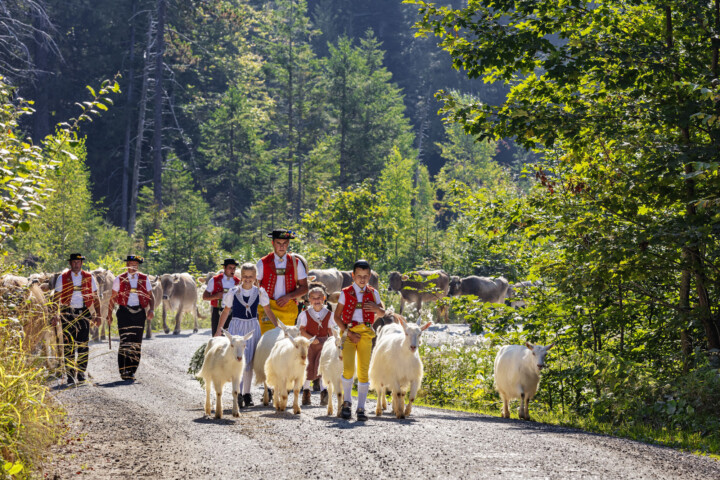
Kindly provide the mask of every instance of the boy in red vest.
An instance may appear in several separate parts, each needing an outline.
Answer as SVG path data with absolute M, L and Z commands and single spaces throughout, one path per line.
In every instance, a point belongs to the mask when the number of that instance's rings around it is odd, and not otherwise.
M 70 269 L 58 276 L 53 295 L 59 306 L 59 315 L 55 315 L 50 321 L 54 327 L 60 319 L 62 323 L 64 349 L 64 353 L 68 385 L 85 381 L 85 373 L 87 368 L 89 351 L 88 344 L 91 318 L 96 326 L 101 324 L 100 311 L 100 303 L 97 293 L 97 283 L 91 274 L 81 269 L 85 257 L 79 253 L 72 253 L 69 259 Z M 95 315 L 91 316 L 89 308 L 94 307 Z
M 348 328 L 347 340 L 344 345 L 343 358 L 343 380 L 344 400 L 340 415 L 347 420 L 351 417 L 352 398 L 351 394 L 352 390 L 353 378 L 356 372 L 356 357 L 357 355 L 358 402 L 356 417 L 358 421 L 366 421 L 365 403 L 369 387 L 368 373 L 372 348 L 372 343 L 375 333 L 372 327 L 377 315 L 383 316 L 385 312 L 378 292 L 368 284 L 371 277 L 371 266 L 366 260 L 357 260 L 353 266 L 352 276 L 354 283 L 342 290 L 334 316 L 335 322 L 342 333 Z
M 139 272 L 138 267 L 143 261 L 142 257 L 134 255 L 128 255 L 126 259 L 127 272 L 120 275 L 114 280 L 111 298 L 109 302 L 107 316 L 108 324 L 112 324 L 112 315 L 115 305 L 119 305 L 117 315 L 120 344 L 118 351 L 118 363 L 121 379 L 131 382 L 135 381 L 135 374 L 140 361 L 143 331 L 146 320 L 152 320 L 154 313 L 154 302 L 151 283 L 148 276 Z
M 272 238 L 273 251 L 257 262 L 257 280 L 269 296 L 271 309 L 278 320 L 289 326 L 294 326 L 298 315 L 297 300 L 308 292 L 308 284 L 306 271 L 304 263 L 298 256 L 288 253 L 290 240 L 295 238 L 293 232 L 283 229 L 278 229 L 267 235 Z M 260 311 L 260 325 L 262 334 L 277 326 Z
M 230 258 L 224 260 L 223 267 L 223 272 L 212 277 L 207 283 L 206 289 L 203 293 L 202 300 L 211 301 L 212 312 L 211 317 L 211 335 L 218 331 L 218 325 L 223 308 L 219 305 L 225 293 L 240 283 L 240 278 L 235 275 L 236 268 L 239 264 L 234 259 Z M 222 329 L 229 329 L 230 317 L 228 317 Z
M 297 319 L 297 324 L 302 335 L 309 339 L 315 337 L 315 341 L 309 346 L 306 380 L 303 387 L 302 405 L 311 405 L 311 400 L 310 386 L 312 381 L 318 379 L 318 369 L 323 345 L 331 334 L 331 328 L 337 326 L 332 318 L 332 313 L 325 305 L 326 294 L 321 287 L 313 287 L 308 293 L 310 308 L 300 313 Z M 320 378 L 321 399 L 319 404 L 327 406 L 328 396 L 327 390 Z

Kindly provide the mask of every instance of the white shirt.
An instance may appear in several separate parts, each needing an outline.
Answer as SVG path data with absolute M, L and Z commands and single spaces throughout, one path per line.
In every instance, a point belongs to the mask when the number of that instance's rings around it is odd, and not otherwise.
M 304 311 L 300 313 L 297 319 L 297 327 L 307 327 L 308 321 L 316 321 L 312 318 L 307 318 L 313 315 L 317 318 L 322 322 L 322 321 L 329 311 L 324 305 L 320 312 L 315 312 L 313 308 L 311 307 Z M 336 324 L 334 320 L 332 314 L 328 322 L 327 328 L 336 327 Z
M 284 275 L 277 275 L 275 288 L 273 298 L 275 301 L 286 294 L 285 277 Z M 287 254 L 281 258 L 274 254 L 273 255 L 276 269 L 282 269 L 286 268 L 288 255 Z M 307 276 L 303 262 L 298 259 L 297 264 L 297 279 L 302 280 L 307 278 Z M 256 263 L 257 273 L 257 279 L 259 283 L 262 280 L 263 276 L 263 264 L 262 259 Z
M 359 323 L 363 323 L 362 312 L 364 311 L 360 308 L 356 308 L 354 312 L 353 311 L 352 321 Z M 359 286 L 355 283 L 353 283 L 358 303 L 362 302 L 365 290 L 361 290 Z M 373 293 L 374 293 L 375 303 L 379 305 L 381 304 L 380 294 L 376 288 Z M 346 293 L 342 292 L 338 301 L 338 305 L 339 304 L 345 305 L 345 294 Z
M 83 308 L 84 304 L 81 290 L 74 290 L 69 305 L 72 308 Z M 81 286 L 82 276 L 81 272 L 77 274 L 71 271 L 71 279 L 74 286 Z M 59 293 L 62 291 L 62 275 L 59 275 L 56 280 L 55 291 Z M 92 292 L 96 292 L 98 288 L 95 278 L 91 276 L 91 288 Z
M 127 307 L 138 307 L 140 304 L 138 294 L 131 292 L 128 297 Z M 138 274 L 137 273 L 130 275 L 129 273 L 128 275 L 130 287 L 136 290 L 138 281 Z M 119 276 L 114 279 L 112 290 L 115 292 L 119 292 L 120 284 Z M 149 295 L 152 291 L 152 286 L 148 276 L 146 276 L 146 289 Z
M 266 306 L 270 305 L 270 300 L 266 291 L 261 287 L 253 286 L 250 290 L 246 290 L 239 285 L 231 287 L 223 296 L 222 303 L 223 308 L 232 308 L 233 304 L 233 300 L 236 294 L 240 300 L 240 296 L 249 297 L 253 295 L 254 290 L 258 290 L 259 306 Z
M 234 277 L 228 277 L 224 274 L 222 277 L 222 283 L 223 293 L 227 293 L 230 289 L 236 286 L 234 279 Z M 215 278 L 211 277 L 209 281 L 207 282 L 207 286 L 206 291 L 213 294 L 214 286 L 214 282 Z

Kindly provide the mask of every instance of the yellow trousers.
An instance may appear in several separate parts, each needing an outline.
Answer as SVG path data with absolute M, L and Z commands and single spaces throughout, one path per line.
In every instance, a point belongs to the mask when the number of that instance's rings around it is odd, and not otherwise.
M 270 308 L 278 320 L 288 326 L 294 326 L 298 315 L 298 308 L 297 303 L 293 300 L 289 301 L 284 307 L 280 307 L 275 300 L 271 299 L 270 302 Z M 261 334 L 263 334 L 271 329 L 275 328 L 273 324 L 265 315 L 264 311 L 261 306 L 258 310 L 258 316 L 260 324 Z
M 361 337 L 357 345 L 348 339 L 344 342 L 343 351 L 343 377 L 347 379 L 353 378 L 356 370 L 356 355 L 358 364 L 357 373 L 359 383 L 366 383 L 369 381 L 368 374 L 372 349 L 372 340 L 375 336 L 375 332 L 371 327 L 364 325 L 357 325 L 349 330 L 359 334 Z

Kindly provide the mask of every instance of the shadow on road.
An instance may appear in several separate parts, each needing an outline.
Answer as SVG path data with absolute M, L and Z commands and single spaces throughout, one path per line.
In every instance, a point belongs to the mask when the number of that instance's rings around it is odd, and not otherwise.
M 140 383 L 137 381 L 133 381 L 133 382 L 125 380 L 115 380 L 117 381 L 102 383 L 96 383 L 95 385 L 102 388 L 112 388 L 124 386 L 129 386 L 134 385 Z
M 158 333 L 154 334 L 153 338 L 186 338 L 191 336 L 192 335 L 201 335 L 201 333 L 193 334 L 195 333 L 190 332 L 188 333 L 173 334 L 171 333 L 166 334 L 164 333 Z
M 212 416 L 209 417 L 204 415 L 203 417 L 197 418 L 193 420 L 194 423 L 201 424 L 231 425 L 234 425 L 242 417 L 232 417 L 232 410 L 223 411 L 223 419 L 217 419 Z M 226 418 L 230 416 L 232 418 Z

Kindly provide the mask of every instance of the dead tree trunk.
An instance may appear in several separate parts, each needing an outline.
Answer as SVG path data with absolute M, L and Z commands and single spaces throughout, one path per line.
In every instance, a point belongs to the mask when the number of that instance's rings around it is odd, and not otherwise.
M 130 175 L 130 151 L 132 124 L 132 118 L 134 95 L 133 97 L 134 77 L 135 46 L 135 18 L 137 7 L 137 0 L 133 0 L 132 5 L 132 15 L 130 20 L 131 24 L 130 41 L 128 79 L 128 90 L 126 114 L 126 127 L 123 154 L 122 187 L 121 198 L 121 227 L 128 231 L 128 191 Z
M 153 164 L 154 168 L 154 201 L 158 208 L 162 207 L 162 166 L 163 162 L 162 149 L 162 144 L 163 118 L 162 114 L 163 96 L 163 72 L 164 38 L 165 20 L 166 4 L 165 0 L 158 0 L 157 5 L 156 55 L 155 72 L 154 124 L 153 150 L 154 160 Z
M 129 211 L 128 228 L 128 232 L 132 235 L 135 229 L 139 183 L 139 175 L 142 156 L 142 150 L 145 125 L 145 117 L 146 113 L 149 73 L 151 58 L 150 54 L 152 39 L 152 18 L 149 19 L 146 48 L 144 56 L 144 64 L 140 100 L 138 108 L 138 119 L 137 136 L 135 146 Z

